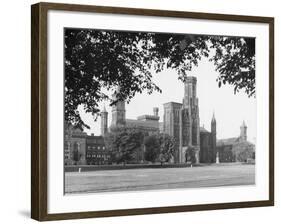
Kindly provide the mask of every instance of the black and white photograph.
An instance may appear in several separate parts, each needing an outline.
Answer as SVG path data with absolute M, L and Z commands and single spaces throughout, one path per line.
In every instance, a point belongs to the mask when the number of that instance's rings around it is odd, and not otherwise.
M 256 108 L 255 49 L 255 37 L 223 36 L 170 33 L 161 33 L 115 30 L 64 28 L 64 158 L 64 194 L 156 190 L 167 189 L 255 185 Z
M 65 131 L 64 150 L 65 194 L 169 189 L 251 185 L 255 184 L 256 103 L 255 94 L 255 38 L 249 37 L 161 33 L 64 28 L 64 64 L 65 94 L 64 105 Z
M 274 17 L 216 13 L 207 10 L 197 11 L 180 11 L 155 9 L 73 4 L 40 3 L 32 5 L 31 92 L 31 217 L 38 221 L 139 215 L 274 206 L 274 62 Z

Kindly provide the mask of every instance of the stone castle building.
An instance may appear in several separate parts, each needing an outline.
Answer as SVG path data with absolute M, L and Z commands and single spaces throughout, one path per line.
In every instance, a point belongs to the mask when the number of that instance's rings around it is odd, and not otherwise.
M 187 162 L 186 154 L 188 149 L 192 148 L 195 153 L 195 163 L 214 163 L 219 161 L 224 162 L 232 162 L 237 160 L 236 152 L 232 151 L 238 146 L 229 141 L 221 140 L 217 140 L 216 121 L 214 113 L 210 125 L 210 131 L 207 131 L 204 127 L 200 127 L 199 108 L 199 101 L 197 95 L 197 81 L 196 77 L 190 76 L 186 78 L 184 85 L 184 95 L 181 103 L 177 102 L 168 102 L 163 105 L 164 111 L 163 122 L 159 122 L 158 107 L 153 108 L 153 115 L 142 115 L 134 119 L 127 119 L 126 114 L 125 101 L 120 101 L 112 106 L 112 117 L 111 128 L 121 126 L 138 128 L 150 134 L 157 133 L 166 133 L 175 139 L 176 152 L 174 156 L 174 161 L 177 163 L 183 163 Z M 244 144 L 244 148 L 251 148 L 251 153 L 254 148 L 252 143 L 247 142 L 247 128 L 244 122 L 241 131 L 241 135 L 237 138 L 233 138 Z M 103 136 L 108 130 L 107 124 L 108 115 L 106 110 L 104 109 L 101 116 L 101 132 Z M 231 159 L 226 159 L 231 154 Z
M 212 163 L 216 162 L 216 157 L 217 153 L 216 146 L 217 141 L 216 134 L 216 120 L 214 114 L 213 115 L 211 122 L 211 132 L 208 131 L 204 128 L 206 127 L 200 127 L 200 162 L 207 163 Z
M 182 103 L 170 102 L 164 104 L 163 132 L 168 134 L 175 138 L 176 144 L 177 152 L 175 156 L 175 161 L 181 163 L 185 162 L 185 156 L 186 152 L 189 147 L 193 147 L 195 151 L 195 155 L 196 163 L 199 163 L 200 139 L 200 127 L 199 112 L 198 99 L 196 93 L 196 89 L 197 79 L 194 77 L 187 77 L 187 78 L 184 84 L 184 95 Z
M 187 162 L 187 152 L 191 149 L 193 150 L 196 163 L 234 162 L 241 161 L 241 162 L 254 157 L 255 145 L 247 141 L 247 127 L 244 121 L 240 129 L 240 137 L 217 140 L 216 121 L 214 113 L 210 125 L 210 131 L 206 130 L 205 127 L 200 127 L 199 108 L 197 93 L 197 81 L 196 77 L 187 77 L 184 83 L 184 95 L 181 103 L 177 102 L 168 102 L 163 105 L 164 111 L 163 122 L 159 122 L 159 109 L 156 107 L 153 108 L 153 113 L 149 115 L 146 114 L 139 116 L 135 119 L 127 119 L 126 114 L 125 101 L 118 101 L 112 108 L 112 119 L 110 127 L 108 125 L 108 113 L 104 107 L 101 113 L 101 136 L 88 136 L 84 134 L 73 131 L 73 139 L 66 138 L 68 144 L 65 144 L 67 161 L 80 150 L 81 161 L 75 162 L 78 164 L 106 164 L 109 159 L 109 153 L 104 144 L 103 138 L 113 127 L 128 127 L 137 128 L 145 132 L 149 135 L 157 133 L 166 133 L 175 139 L 175 154 L 173 160 L 176 163 L 183 163 Z M 142 161 L 144 157 L 143 155 L 138 155 L 138 161 Z M 143 148 L 139 154 L 144 154 Z
M 174 157 L 174 161 L 177 163 L 182 163 L 186 162 L 186 151 L 191 147 L 195 152 L 195 157 L 196 163 L 202 162 L 213 161 L 213 157 L 209 158 L 211 155 L 215 155 L 216 141 L 216 122 L 214 116 L 212 120 L 211 134 L 209 135 L 207 131 L 200 128 L 199 109 L 198 100 L 196 91 L 197 87 L 197 81 L 196 77 L 187 77 L 187 78 L 184 84 L 184 95 L 182 103 L 174 102 L 169 102 L 164 104 L 164 113 L 163 122 L 159 122 L 160 118 L 158 114 L 159 110 L 157 107 L 153 108 L 153 115 L 142 115 L 134 119 L 126 119 L 125 101 L 119 101 L 114 105 L 112 107 L 112 117 L 111 128 L 122 126 L 138 128 L 150 134 L 162 132 L 169 135 L 175 139 L 175 143 L 176 151 Z M 104 109 L 101 114 L 101 134 L 104 136 L 108 130 L 107 124 L 108 112 Z M 200 154 L 200 144 L 202 143 L 201 155 Z
M 88 135 L 84 132 L 77 128 L 74 128 L 73 126 L 65 124 L 64 139 L 64 165 L 101 165 L 110 163 L 110 152 L 105 148 L 104 138 L 101 136 Z
M 121 101 L 119 101 L 114 105 L 112 107 L 112 119 L 111 123 L 110 128 L 119 127 L 127 127 L 138 128 L 148 133 L 149 134 L 151 134 L 159 132 L 159 127 L 160 123 L 159 120 L 160 118 L 158 114 L 159 110 L 157 107 L 153 108 L 153 114 L 149 115 L 142 115 L 137 117 L 137 119 L 127 119 L 126 116 L 125 102 Z M 101 113 L 101 135 L 103 136 L 109 131 L 107 126 L 108 122 L 108 113 L 104 108 L 102 112 Z
M 238 137 L 223 139 L 218 140 L 217 143 L 217 150 L 219 153 L 219 161 L 222 162 L 245 162 L 249 159 L 255 159 L 255 145 L 248 141 L 247 138 L 247 127 L 244 121 L 240 127 L 240 136 Z
M 86 164 L 86 140 L 87 134 L 79 129 L 75 129 L 73 126 L 69 126 L 65 124 L 64 137 L 64 164 L 67 165 L 82 165 Z

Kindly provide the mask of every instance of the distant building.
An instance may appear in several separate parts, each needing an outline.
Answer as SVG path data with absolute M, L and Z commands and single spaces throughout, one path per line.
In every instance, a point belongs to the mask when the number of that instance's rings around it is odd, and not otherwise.
M 176 145 L 177 153 L 174 160 L 178 163 L 182 163 L 186 162 L 186 156 L 187 150 L 191 147 L 195 149 L 195 155 L 196 163 L 211 163 L 215 162 L 216 148 L 216 120 L 214 114 L 211 123 L 211 132 L 207 131 L 204 127 L 200 127 L 199 109 L 199 105 L 196 91 L 197 89 L 197 81 L 196 77 L 188 77 L 184 84 L 184 94 L 183 103 L 171 102 L 164 104 L 164 132 L 174 137 L 176 141 Z
M 216 161 L 216 120 L 214 114 L 211 122 L 211 132 L 207 131 L 204 127 L 200 127 L 200 162 L 203 163 L 215 163 Z
M 240 136 L 235 138 L 233 138 L 221 139 L 217 141 L 217 151 L 219 155 L 219 161 L 222 162 L 245 162 L 249 159 L 254 159 L 255 157 L 255 145 L 248 141 L 247 138 L 247 127 L 244 121 L 243 122 L 240 128 Z
M 69 126 L 65 125 L 65 132 L 64 157 L 64 161 L 65 165 L 85 165 L 86 163 L 86 138 L 87 134 L 79 129 L 76 129 L 71 126 Z
M 105 148 L 104 139 L 102 136 L 95 136 L 93 135 L 89 136 L 84 132 L 79 129 L 76 129 L 71 126 L 65 126 L 65 139 L 64 148 L 65 146 L 64 155 L 64 165 L 95 165 L 110 164 L 110 152 Z
M 104 138 L 101 136 L 96 136 L 92 135 L 86 137 L 86 160 L 88 165 L 100 165 L 109 164 L 111 155 L 110 156 L 110 151 L 106 149 L 104 141 Z
M 159 110 L 157 107 L 153 108 L 153 114 L 147 115 L 148 114 L 142 115 L 137 117 L 137 119 L 126 119 L 126 114 L 125 103 L 120 101 L 118 102 L 112 106 L 112 120 L 111 125 L 109 131 L 112 131 L 114 128 L 123 127 L 141 130 L 145 135 L 151 135 L 157 133 L 159 133 L 159 127 L 160 125 L 159 120 L 160 118 L 158 114 Z M 145 148 L 144 143 L 136 153 L 135 152 L 134 159 L 133 163 L 142 163 L 144 160 L 144 156 Z M 101 124 L 107 124 L 107 121 L 103 121 L 103 119 L 107 119 L 107 117 L 103 115 L 101 122 Z M 106 127 L 103 128 L 106 129 Z M 115 97 L 114 95 L 113 98 Z
M 108 113 L 105 108 L 106 107 L 104 107 L 101 113 L 101 136 L 105 136 L 105 135 L 108 131 L 108 122 L 107 124 L 108 120 Z
M 149 135 L 160 133 L 166 133 L 175 139 L 175 154 L 173 160 L 176 163 L 183 163 L 187 162 L 187 153 L 190 148 L 194 151 L 196 163 L 234 162 L 238 161 L 242 162 L 250 158 L 254 158 L 255 145 L 247 141 L 247 127 L 244 121 L 240 128 L 240 136 L 235 138 L 223 139 L 217 140 L 216 123 L 215 115 L 213 114 L 210 127 L 211 131 L 206 130 L 205 127 L 200 127 L 199 106 L 197 95 L 197 78 L 191 76 L 186 78 L 184 85 L 184 94 L 182 103 L 174 102 L 169 102 L 164 104 L 164 111 L 163 122 L 159 122 L 159 111 L 158 107 L 153 107 L 153 114 L 147 115 L 147 114 L 139 116 L 135 119 L 127 119 L 126 114 L 125 101 L 119 101 L 112 106 L 112 121 L 109 129 L 108 126 L 108 113 L 105 106 L 101 112 L 101 136 L 87 136 L 84 132 L 73 130 L 66 136 L 65 151 L 65 158 L 66 164 L 106 164 L 110 163 L 110 152 L 106 149 L 104 141 L 104 136 L 114 128 L 119 127 L 135 128 L 140 130 Z M 136 154 L 136 162 L 143 162 L 145 149 L 143 146 Z M 115 94 L 112 99 L 117 99 Z
M 159 132 L 159 120 L 160 118 L 158 114 L 159 110 L 157 107 L 153 108 L 153 114 L 151 115 L 142 115 L 137 117 L 137 119 L 126 119 L 126 115 L 125 102 L 121 101 L 120 101 L 113 105 L 112 108 L 112 117 L 111 128 L 120 127 L 127 127 L 138 128 L 150 134 Z M 108 122 L 102 120 L 108 118 L 104 116 L 102 119 L 101 124 L 104 124 Z

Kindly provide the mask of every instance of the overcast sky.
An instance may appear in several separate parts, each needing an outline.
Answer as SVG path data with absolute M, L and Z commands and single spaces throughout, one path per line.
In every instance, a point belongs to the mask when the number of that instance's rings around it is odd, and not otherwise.
M 256 99 L 253 97 L 250 98 L 243 92 L 234 95 L 233 86 L 227 85 L 223 85 L 220 89 L 215 79 L 218 75 L 212 62 L 210 62 L 205 58 L 199 63 L 198 67 L 194 67 L 190 74 L 197 77 L 197 95 L 199 99 L 199 106 L 200 126 L 204 126 L 207 130 L 210 130 L 210 125 L 213 112 L 214 112 L 217 122 L 217 138 L 219 139 L 223 138 L 238 137 L 240 133 L 240 127 L 244 119 L 248 129 L 248 140 L 255 143 L 256 135 Z M 182 103 L 184 88 L 183 83 L 177 79 L 177 73 L 173 70 L 167 70 L 154 75 L 153 80 L 162 90 L 162 94 L 156 92 L 151 95 L 145 93 L 136 95 L 130 103 L 126 105 L 126 118 L 134 119 L 140 115 L 153 113 L 153 107 L 159 107 L 160 122 L 163 122 L 163 104 L 172 101 Z M 100 135 L 100 118 L 95 122 L 90 114 L 86 114 L 82 111 L 81 117 L 87 124 L 91 126 L 91 130 L 84 130 L 89 134 L 93 133 L 96 135 Z M 111 108 L 109 107 L 107 102 L 100 104 L 102 108 L 104 103 L 109 114 L 108 119 L 108 124 L 111 125 Z

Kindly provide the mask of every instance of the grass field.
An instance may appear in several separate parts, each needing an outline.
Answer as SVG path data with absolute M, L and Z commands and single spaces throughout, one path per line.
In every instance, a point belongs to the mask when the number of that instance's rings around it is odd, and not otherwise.
M 231 164 L 217 164 L 219 165 L 214 165 L 198 167 L 174 168 L 135 169 L 121 170 L 109 170 L 85 172 L 77 173 L 79 172 L 65 172 L 65 193 L 87 193 L 100 192 L 127 191 L 146 190 L 163 189 L 186 188 L 211 187 L 243 185 L 251 185 L 255 184 L 255 165 Z

